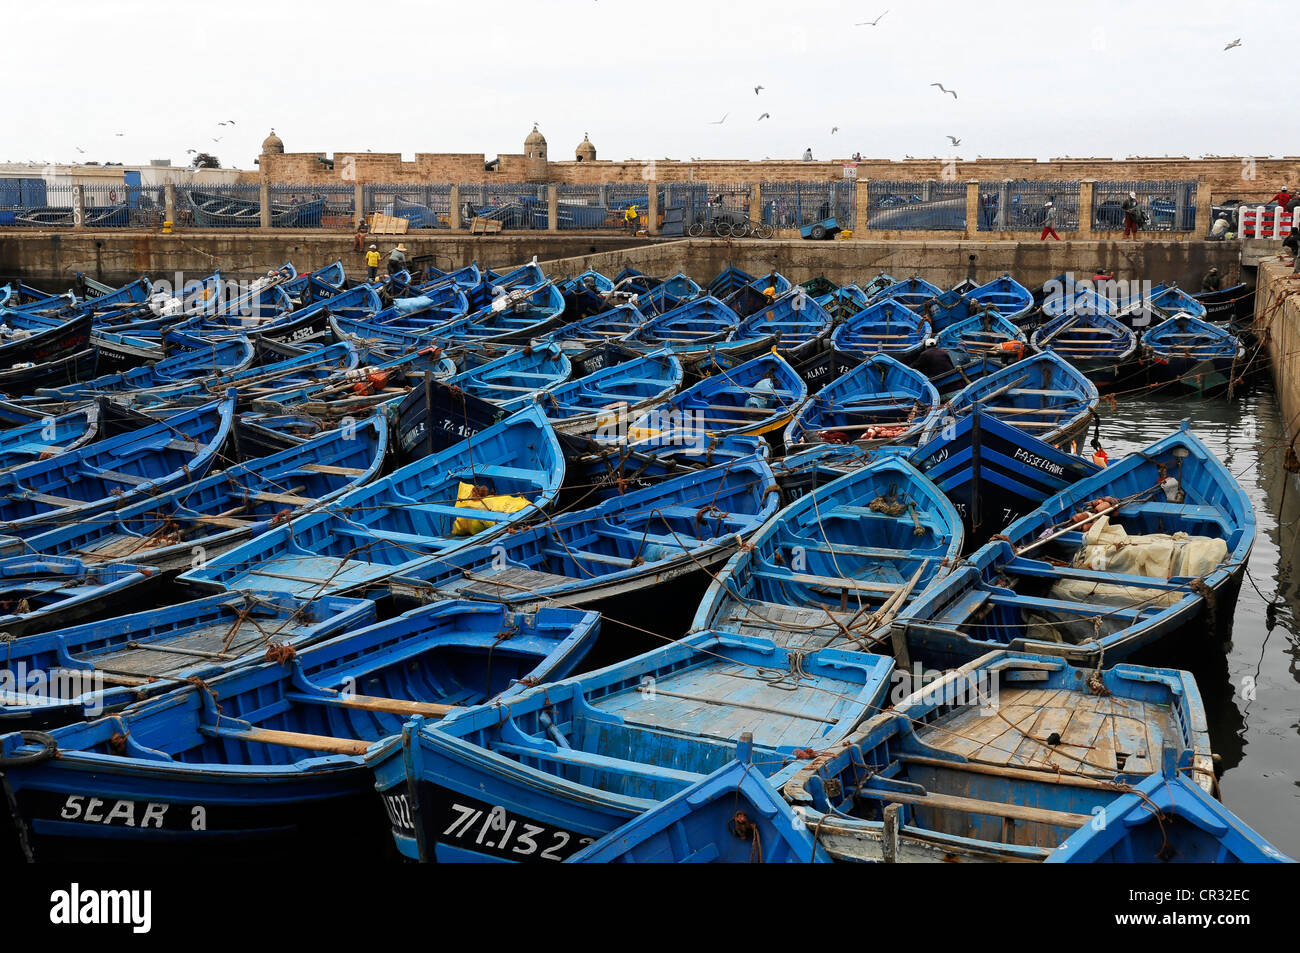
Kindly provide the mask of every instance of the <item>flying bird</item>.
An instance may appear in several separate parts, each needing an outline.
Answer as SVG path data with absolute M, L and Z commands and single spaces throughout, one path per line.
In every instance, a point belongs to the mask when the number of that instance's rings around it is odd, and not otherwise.
M 220 126 L 232 125 L 236 124 L 234 120 L 229 120 L 225 121 L 216 123 Z
M 961 145 L 961 140 L 959 138 L 949 135 L 947 136 L 954 147 Z
M 220 142 L 222 137 L 213 137 L 211 141 L 218 143 Z
M 832 135 L 838 132 L 838 126 L 833 126 L 830 132 L 831 132 Z
M 115 134 L 116 137 L 122 137 L 126 134 L 120 132 Z
M 708 124 L 724 124 L 725 120 L 729 115 L 729 113 L 725 113 L 723 117 L 720 120 L 707 123 Z
M 1237 38 L 1224 47 L 1224 51 L 1229 50 L 1242 45 L 1241 39 Z
M 75 147 L 77 152 L 83 154 L 85 153 L 85 150 L 80 147 Z
M 192 149 L 187 149 L 185 153 L 190 154 L 196 153 L 196 150 L 191 148 Z
M 754 87 L 755 96 L 762 90 L 766 88 L 761 85 L 758 85 Z
M 865 25 L 876 26 L 880 21 L 889 11 L 888 9 L 873 21 L 865 21 L 854 24 L 860 26 Z
M 761 121 L 765 119 L 770 118 L 770 113 L 764 112 L 758 117 L 756 121 Z
M 937 87 L 944 93 L 950 94 L 957 100 L 957 93 L 953 90 L 947 89 L 939 82 L 929 84 L 933 87 Z

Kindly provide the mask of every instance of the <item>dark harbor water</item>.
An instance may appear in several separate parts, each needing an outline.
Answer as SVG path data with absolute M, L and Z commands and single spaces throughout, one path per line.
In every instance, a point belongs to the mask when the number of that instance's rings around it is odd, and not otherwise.
M 1254 503 L 1258 520 L 1257 535 L 1235 614 L 1231 642 L 1220 652 L 1187 653 L 1178 643 L 1157 645 L 1157 655 L 1143 662 L 1189 668 L 1195 675 L 1207 705 L 1213 749 L 1219 758 L 1221 794 L 1224 803 L 1287 854 L 1300 858 L 1300 628 L 1300 593 L 1295 576 L 1300 510 L 1300 479 L 1281 467 L 1286 444 L 1284 420 L 1270 385 L 1261 384 L 1231 400 L 1182 394 L 1120 400 L 1116 409 L 1103 413 L 1102 441 L 1112 461 L 1167 434 L 1186 418 L 1194 431 L 1225 462 Z

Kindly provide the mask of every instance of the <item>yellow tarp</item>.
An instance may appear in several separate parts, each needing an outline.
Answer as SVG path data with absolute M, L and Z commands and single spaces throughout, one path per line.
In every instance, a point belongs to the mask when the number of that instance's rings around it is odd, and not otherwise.
M 502 513 L 513 513 L 519 511 L 531 505 L 526 498 L 508 495 L 476 497 L 474 484 L 461 482 L 458 487 L 456 507 Z M 496 521 L 479 520 L 464 517 L 453 520 L 452 535 L 467 537 L 489 529 L 498 524 Z

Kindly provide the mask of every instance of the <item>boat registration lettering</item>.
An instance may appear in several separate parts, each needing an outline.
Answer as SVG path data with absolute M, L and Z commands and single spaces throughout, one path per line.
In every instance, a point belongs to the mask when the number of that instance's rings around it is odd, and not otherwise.
M 1065 472 L 1064 467 L 1044 459 L 1021 448 L 1017 448 L 1014 454 L 1014 458 L 1030 466 L 1058 476 L 1063 476 Z
M 405 792 L 396 794 L 385 794 L 383 799 L 390 823 L 395 832 L 405 835 L 414 835 L 415 827 L 411 814 L 409 801 Z
M 467 849 L 490 853 L 514 860 L 528 862 L 561 862 L 596 839 L 528 818 L 512 815 L 502 807 L 473 801 L 468 803 L 452 800 L 447 803 L 439 837 L 439 841 Z
M 68 795 L 62 805 L 59 815 L 60 820 L 97 824 L 163 829 L 167 828 L 168 812 L 173 805 L 163 802 L 141 802 L 125 799 L 108 800 L 88 795 Z M 191 808 L 188 827 L 192 830 L 201 831 L 207 829 L 207 812 L 204 806 L 196 805 Z

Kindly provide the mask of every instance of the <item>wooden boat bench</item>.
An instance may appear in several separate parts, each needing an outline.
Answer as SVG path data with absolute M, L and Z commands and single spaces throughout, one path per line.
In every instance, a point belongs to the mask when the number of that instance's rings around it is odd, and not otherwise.
M 208 737 L 296 748 L 315 752 L 358 756 L 363 755 L 370 746 L 371 742 L 361 740 L 260 728 L 241 729 L 236 727 L 225 727 L 201 724 L 199 728 L 200 733 Z
M 817 575 L 765 568 L 753 570 L 752 575 L 759 578 L 782 582 L 789 582 L 844 591 L 848 590 L 882 594 L 894 592 L 901 588 L 903 584 L 875 582 L 850 578 Z
M 572 748 L 561 748 L 553 751 L 536 748 L 526 745 L 492 741 L 488 746 L 493 752 L 519 758 L 530 758 L 588 769 L 608 771 L 618 774 L 627 774 L 654 780 L 670 779 L 681 782 L 684 786 L 696 783 L 705 775 L 666 767 L 647 765 L 605 756 Z
M 951 795 L 931 793 L 917 794 L 894 791 L 886 791 L 865 787 L 857 790 L 854 795 L 859 799 L 871 799 L 945 811 L 952 811 L 1004 818 L 1061 827 L 1081 828 L 1093 820 L 1092 815 L 1087 815 Z

